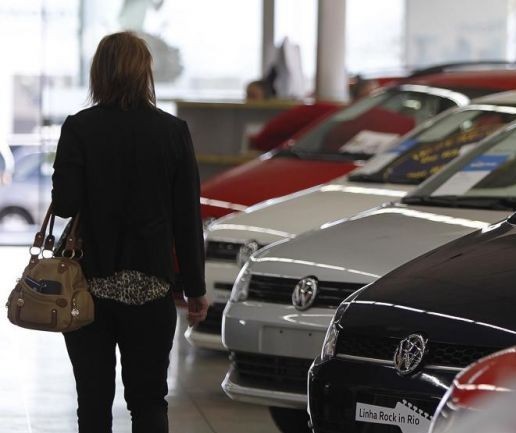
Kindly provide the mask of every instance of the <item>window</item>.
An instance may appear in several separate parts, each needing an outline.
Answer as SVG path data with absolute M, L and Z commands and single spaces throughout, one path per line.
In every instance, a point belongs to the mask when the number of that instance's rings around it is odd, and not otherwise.
M 392 89 L 361 100 L 328 119 L 299 139 L 292 148 L 293 152 L 310 153 L 325 153 L 353 159 L 367 159 L 376 153 L 387 149 L 399 135 L 408 132 L 417 124 L 429 119 L 442 109 L 453 103 L 445 98 L 426 93 Z
M 315 86 L 316 56 L 317 32 L 317 0 L 275 0 L 275 45 L 279 46 L 285 38 L 289 38 L 291 42 L 299 45 L 301 54 L 302 67 L 305 78 L 305 85 L 306 93 L 310 94 L 313 90 Z
M 430 128 L 410 139 L 408 143 L 403 141 L 398 148 L 411 150 L 403 153 L 388 166 L 384 168 L 379 176 L 384 182 L 395 183 L 408 183 L 417 184 L 439 171 L 449 162 L 464 152 L 468 145 L 477 143 L 516 118 L 516 110 L 511 113 L 491 111 L 467 110 L 446 117 Z M 397 149 L 393 149 L 394 154 Z
M 405 0 L 347 0 L 347 17 L 346 21 L 347 31 L 347 65 L 349 73 L 376 74 L 385 74 L 398 73 L 404 69 L 404 56 Z

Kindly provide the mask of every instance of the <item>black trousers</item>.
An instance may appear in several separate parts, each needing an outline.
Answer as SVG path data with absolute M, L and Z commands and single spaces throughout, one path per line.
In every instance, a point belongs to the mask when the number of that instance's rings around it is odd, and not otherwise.
M 115 373 L 116 359 L 115 350 L 118 343 L 121 356 L 122 376 L 124 387 L 124 395 L 128 408 L 131 413 L 133 433 L 168 433 L 167 403 L 165 399 L 168 392 L 167 373 L 177 317 L 174 301 L 171 295 L 139 306 L 131 306 L 110 300 L 95 298 L 95 322 L 76 331 L 64 334 L 67 349 L 73 367 L 78 397 L 78 417 L 79 433 L 112 433 L 112 406 L 115 393 Z

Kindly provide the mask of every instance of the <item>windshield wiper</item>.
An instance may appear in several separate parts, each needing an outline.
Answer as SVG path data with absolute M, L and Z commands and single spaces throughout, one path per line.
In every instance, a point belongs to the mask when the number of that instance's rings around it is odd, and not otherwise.
M 384 171 L 382 168 L 381 171 L 375 173 L 367 174 L 366 173 L 362 174 L 358 173 L 350 176 L 349 179 L 352 181 L 368 183 L 385 183 L 401 185 L 418 185 L 422 181 L 412 179 L 397 177 L 399 178 L 392 178 L 384 176 Z
M 283 149 L 277 152 L 274 156 L 313 160 L 320 160 L 343 161 L 352 161 L 368 159 L 372 155 L 362 156 L 358 159 L 355 154 L 343 152 L 332 152 L 310 151 L 300 150 L 293 148 Z
M 362 174 L 358 173 L 349 176 L 349 180 L 355 182 L 381 183 L 384 183 L 383 177 L 380 173 Z
M 445 196 L 410 196 L 402 199 L 402 203 L 407 204 L 417 204 L 433 206 L 437 206 L 461 208 L 488 209 L 495 210 L 516 210 L 516 197 L 492 197 L 482 196 L 474 197 L 451 195 Z
M 295 151 L 291 148 L 284 148 L 286 149 L 281 149 L 276 152 L 273 156 L 276 157 L 285 157 L 300 158 L 300 155 Z

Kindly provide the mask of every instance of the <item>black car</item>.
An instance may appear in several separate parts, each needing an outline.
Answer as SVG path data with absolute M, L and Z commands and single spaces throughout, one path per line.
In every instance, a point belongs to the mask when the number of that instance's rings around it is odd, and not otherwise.
M 457 372 L 478 358 L 516 344 L 516 214 L 507 220 L 459 239 L 424 255 L 400 267 L 354 294 L 341 304 L 328 331 L 321 354 L 314 362 L 309 373 L 309 409 L 315 433 L 345 432 L 350 433 L 426 433 L 430 424 L 431 415 Z

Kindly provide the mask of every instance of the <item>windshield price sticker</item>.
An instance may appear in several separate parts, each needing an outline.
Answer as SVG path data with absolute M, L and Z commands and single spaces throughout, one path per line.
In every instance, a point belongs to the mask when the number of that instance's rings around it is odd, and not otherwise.
M 399 136 L 398 134 L 390 133 L 386 133 L 367 130 L 362 130 L 339 149 L 340 152 L 357 153 L 362 153 L 371 155 L 388 150 Z
M 455 174 L 431 194 L 432 196 L 455 195 L 463 195 L 483 179 L 506 161 L 509 157 L 509 155 L 481 155 L 471 162 L 461 171 Z
M 386 152 L 380 153 L 376 155 L 368 161 L 362 168 L 358 169 L 355 173 L 362 174 L 371 174 L 381 170 L 384 168 L 395 159 L 402 153 L 412 148 L 416 144 L 418 140 L 412 139 L 410 140 L 406 140 L 391 149 L 387 150 Z
M 409 140 L 405 140 L 391 150 L 389 151 L 394 152 L 398 154 L 400 154 L 414 147 L 418 142 L 416 139 L 411 139 Z
M 431 422 L 431 416 L 414 405 L 404 400 L 401 402 L 397 402 L 395 408 L 391 408 L 373 405 L 357 402 L 356 409 L 355 420 L 358 421 L 377 424 L 390 425 L 399 427 L 401 433 L 427 433 Z

